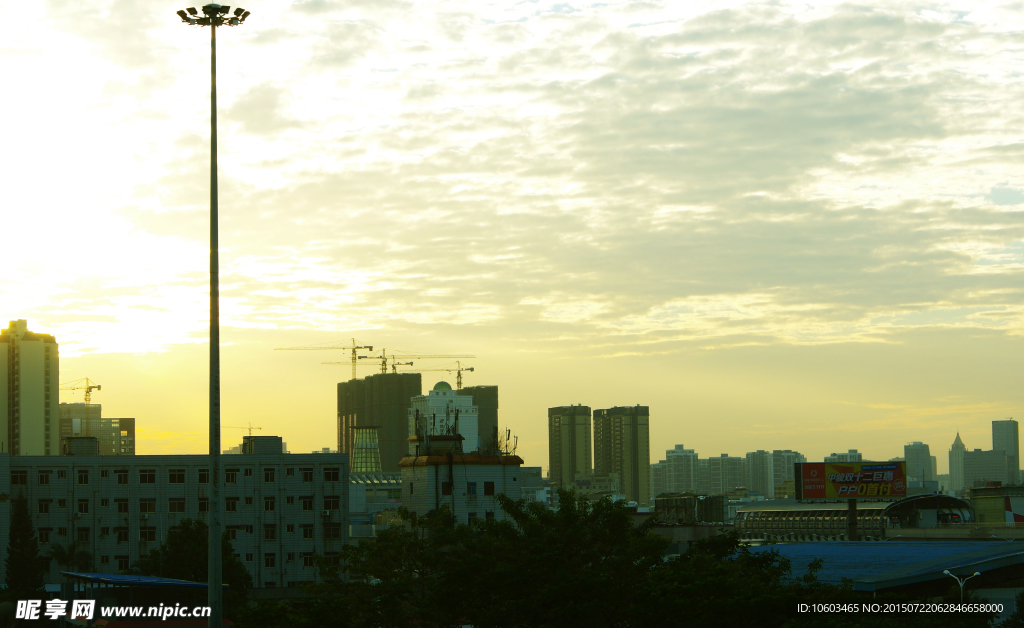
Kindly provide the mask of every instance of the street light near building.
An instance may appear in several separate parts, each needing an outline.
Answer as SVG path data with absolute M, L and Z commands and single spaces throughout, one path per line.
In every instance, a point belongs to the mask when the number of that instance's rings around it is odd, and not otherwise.
M 193 26 L 211 26 L 211 129 L 210 152 L 210 363 L 209 396 L 209 448 L 210 470 L 208 583 L 208 604 L 210 608 L 209 627 L 221 628 L 223 619 L 222 564 L 221 547 L 220 460 L 220 370 L 219 347 L 219 291 L 217 141 L 216 60 L 216 31 L 218 26 L 239 26 L 251 13 L 237 7 L 232 15 L 230 7 L 209 3 L 198 10 L 192 7 L 176 12 L 184 23 Z
M 973 575 L 961 578 L 953 574 L 948 570 L 944 570 L 943 574 L 947 575 L 957 580 L 960 587 L 960 601 L 961 605 L 963 604 L 964 586 L 967 581 L 972 578 L 981 575 L 980 572 L 975 572 Z

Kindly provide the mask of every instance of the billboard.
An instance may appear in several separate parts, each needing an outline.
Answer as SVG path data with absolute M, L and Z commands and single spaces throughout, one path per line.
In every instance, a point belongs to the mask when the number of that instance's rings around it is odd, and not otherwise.
M 853 462 L 849 463 L 796 463 L 796 486 L 798 499 L 862 499 L 867 500 L 890 499 L 898 499 L 906 497 L 906 462 Z

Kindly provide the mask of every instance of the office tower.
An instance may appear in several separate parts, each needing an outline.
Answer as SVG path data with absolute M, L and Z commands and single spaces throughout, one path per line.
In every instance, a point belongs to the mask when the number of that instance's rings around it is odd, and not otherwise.
M 697 472 L 698 456 L 694 449 L 687 449 L 681 444 L 666 452 L 666 475 L 665 482 L 667 491 L 677 493 L 697 491 Z
M 993 451 L 1004 451 L 1010 460 L 1011 474 L 1011 484 L 1019 484 L 1020 468 L 1019 459 L 1019 442 L 1018 423 L 1011 418 L 1004 420 L 997 420 L 992 422 Z
M 964 487 L 969 489 L 974 487 L 977 482 L 999 482 L 1010 485 L 1013 473 L 1012 464 L 1012 458 L 1002 450 L 984 451 L 980 449 L 963 452 L 963 477 Z
M 638 406 L 593 410 L 594 461 L 594 474 L 606 476 L 616 472 L 619 476 L 622 490 L 628 500 L 643 505 L 649 504 L 649 475 L 650 471 L 649 440 L 649 406 Z
M 846 453 L 833 453 L 829 456 L 825 457 L 824 462 L 829 463 L 837 463 L 860 462 L 862 461 L 862 454 L 855 449 L 851 449 Z
M 100 455 L 134 455 L 136 451 L 135 418 L 102 418 L 102 404 L 60 403 L 59 411 L 60 438 L 83 437 L 97 437 Z
M 771 452 L 760 450 L 746 453 L 746 487 L 767 499 L 774 499 L 775 483 L 774 462 Z
M 708 475 L 708 484 L 706 493 L 712 495 L 718 495 L 730 493 L 746 485 L 747 478 L 745 458 L 733 457 L 723 453 L 719 457 L 707 459 Z
M 25 319 L 9 322 L 9 327 L 0 331 L 0 451 L 16 455 L 60 455 L 58 414 L 59 364 L 58 344 L 53 336 L 29 331 Z
M 935 478 L 932 472 L 932 459 L 930 452 L 929 445 L 916 441 L 904 446 L 904 457 L 906 464 L 907 479 L 910 481 L 934 481 Z
M 398 463 L 408 452 L 407 439 L 412 435 L 409 431 L 408 412 L 411 398 L 422 394 L 421 374 L 416 373 L 385 373 L 339 383 L 337 387 L 338 403 L 338 452 L 354 456 L 356 428 L 363 426 L 378 426 L 379 448 L 383 473 L 395 473 L 399 471 Z
M 949 459 L 950 491 L 957 492 L 965 489 L 964 472 L 964 455 L 966 452 L 966 448 L 960 437 L 958 432 L 956 438 L 949 451 Z
M 549 437 L 549 475 L 553 487 L 574 487 L 576 474 L 587 476 L 592 473 L 591 446 L 591 408 L 587 406 L 576 405 L 549 408 L 548 413 Z
M 482 450 L 497 450 L 497 445 L 499 424 L 498 417 L 498 385 L 477 385 L 456 390 L 456 394 L 462 396 L 472 396 L 474 405 L 478 408 L 478 431 Z
M 480 444 L 478 429 L 478 410 L 472 397 L 458 395 L 447 382 L 440 381 L 427 394 L 414 397 L 410 400 L 410 407 L 407 413 L 407 428 L 411 436 L 418 436 L 428 433 L 432 435 L 460 435 L 462 439 L 459 448 L 463 453 L 479 452 Z M 416 443 L 409 440 L 406 444 L 406 455 L 416 455 Z

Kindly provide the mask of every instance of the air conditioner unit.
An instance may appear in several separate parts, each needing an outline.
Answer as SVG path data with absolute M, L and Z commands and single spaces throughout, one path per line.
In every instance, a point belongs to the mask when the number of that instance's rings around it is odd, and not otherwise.
M 322 514 L 325 516 L 330 516 L 331 512 L 330 510 L 324 510 Z
M 77 519 L 81 518 L 82 514 L 81 512 L 75 512 L 74 514 L 74 518 Z
M 148 514 L 141 514 L 140 518 L 143 520 L 148 520 Z

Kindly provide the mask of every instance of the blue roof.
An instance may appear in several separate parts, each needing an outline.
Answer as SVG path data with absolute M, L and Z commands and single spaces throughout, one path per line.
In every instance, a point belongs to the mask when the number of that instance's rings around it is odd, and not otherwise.
M 121 586 L 171 587 L 184 588 L 207 588 L 207 583 L 189 581 L 148 576 L 94 573 L 60 572 L 65 576 L 81 581 Z M 230 588 L 225 583 L 222 588 Z
M 888 541 L 884 542 L 818 542 L 771 545 L 749 548 L 754 553 L 775 550 L 791 561 L 794 576 L 801 576 L 811 562 L 819 558 L 823 560 L 822 569 L 817 573 L 818 581 L 839 585 L 844 577 L 854 581 L 854 590 L 873 591 L 909 584 L 947 578 L 943 571 L 948 570 L 955 575 L 966 575 L 1024 563 L 1024 545 L 1005 541 L 942 542 Z

